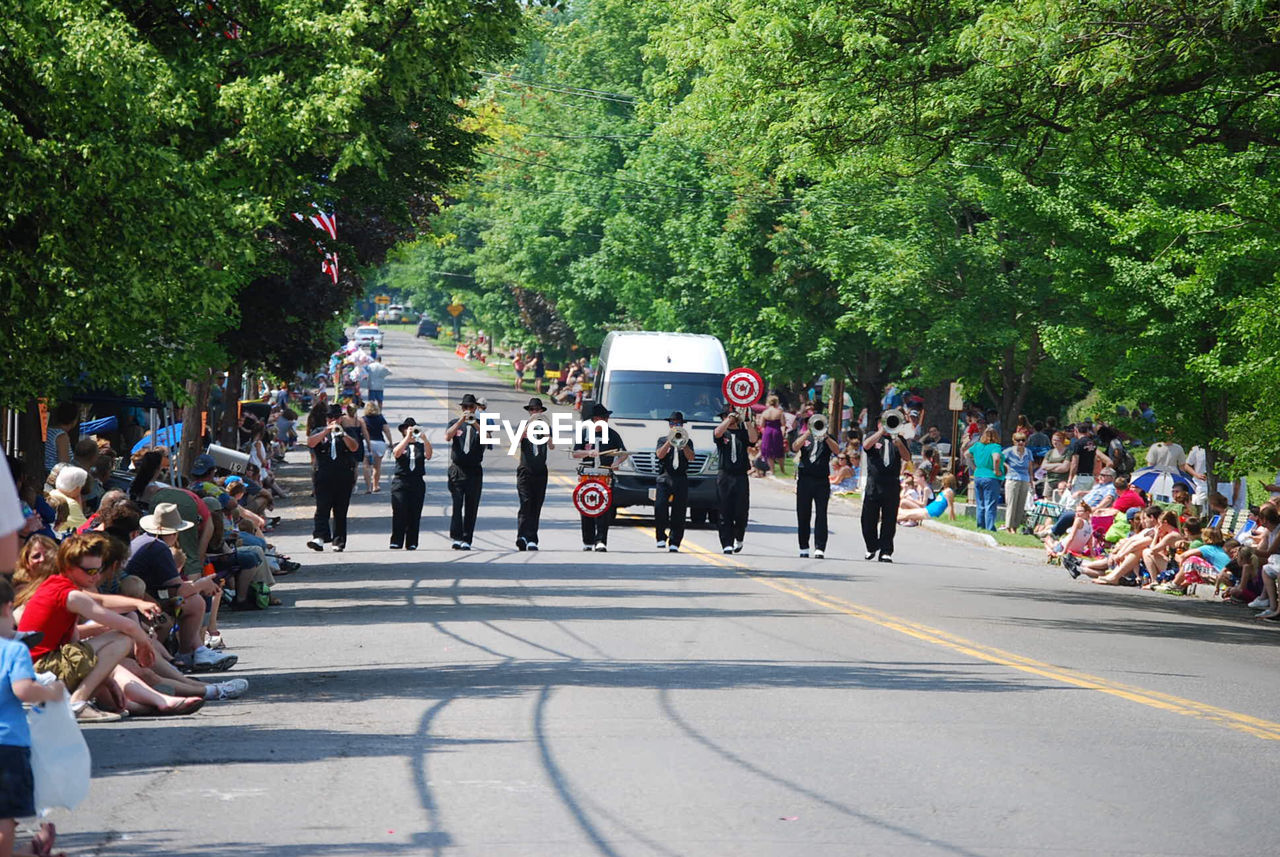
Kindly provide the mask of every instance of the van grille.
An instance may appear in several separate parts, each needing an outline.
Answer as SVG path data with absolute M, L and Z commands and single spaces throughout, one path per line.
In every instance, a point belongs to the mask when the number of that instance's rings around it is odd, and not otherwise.
M 633 452 L 630 457 L 635 467 L 636 472 L 643 475 L 657 476 L 660 472 L 660 468 L 654 452 Z M 694 474 L 699 473 L 707 458 L 707 454 L 695 452 L 695 456 L 689 467 L 689 473 Z

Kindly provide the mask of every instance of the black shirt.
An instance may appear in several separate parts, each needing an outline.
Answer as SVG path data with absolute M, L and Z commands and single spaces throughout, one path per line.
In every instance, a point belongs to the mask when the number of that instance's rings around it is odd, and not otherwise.
M 394 477 L 405 479 L 421 479 L 425 473 L 425 445 L 420 442 L 410 442 L 401 454 L 395 458 Z
M 313 448 L 318 473 L 327 474 L 338 471 L 350 471 L 355 469 L 356 463 L 356 453 L 348 449 L 344 440 L 336 435 L 331 435 Z
M 1077 475 L 1091 476 L 1093 474 L 1097 447 L 1097 440 L 1092 436 L 1074 438 L 1068 449 L 1069 457 L 1078 455 L 1079 459 L 1076 471 Z
M 518 467 L 540 473 L 547 473 L 547 464 L 550 439 L 545 440 L 541 443 L 535 444 L 526 436 L 521 436 L 519 448 L 519 460 Z
M 750 458 L 748 453 L 749 437 L 746 428 L 726 429 L 721 437 L 715 438 L 717 448 L 719 456 L 719 469 L 721 473 L 740 474 L 746 474 L 750 468 Z
M 832 453 L 825 439 L 817 441 L 811 436 L 806 441 L 799 454 L 798 475 L 807 478 L 818 478 L 827 479 L 830 475 L 830 460 Z
M 481 443 L 479 424 L 465 424 L 460 431 L 451 439 L 451 463 L 466 468 L 477 467 L 481 465 L 486 446 Z
M 606 435 L 600 448 L 606 450 L 625 450 L 625 446 L 619 433 L 610 426 L 606 426 Z M 604 455 L 599 458 L 599 467 L 610 467 L 614 461 L 614 455 Z M 590 467 L 597 466 L 595 458 L 580 459 L 580 464 Z M 574 450 L 586 450 L 590 444 L 584 441 L 574 445 Z
M 902 460 L 896 445 L 890 437 L 882 437 L 876 444 L 865 450 L 867 466 L 867 491 L 875 490 L 879 492 L 898 491 Z M 886 444 L 889 451 L 888 462 L 885 461 L 885 450 Z
M 683 450 L 673 447 L 665 457 L 658 459 L 659 467 L 659 477 L 668 480 L 683 478 L 687 479 L 692 462 L 685 457 Z M 659 440 L 655 449 L 667 442 L 667 435 L 663 435 Z M 691 451 L 694 447 L 691 439 L 687 446 Z

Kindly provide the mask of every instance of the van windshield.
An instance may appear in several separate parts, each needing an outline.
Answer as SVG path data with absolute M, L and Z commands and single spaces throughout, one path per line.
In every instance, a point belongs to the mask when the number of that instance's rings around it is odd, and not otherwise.
M 681 373 L 627 370 L 618 370 L 610 373 L 603 393 L 604 403 L 612 412 L 612 418 L 665 420 L 673 410 L 680 410 L 688 421 L 716 422 L 723 403 L 722 387 L 723 375 L 708 373 Z

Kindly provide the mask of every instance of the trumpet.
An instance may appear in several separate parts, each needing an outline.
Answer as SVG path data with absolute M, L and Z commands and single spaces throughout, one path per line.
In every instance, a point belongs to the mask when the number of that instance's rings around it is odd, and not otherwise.
M 688 430 L 682 426 L 673 426 L 670 431 L 667 437 L 667 443 L 677 450 L 682 450 L 687 446 L 690 441 L 690 436 Z
M 890 435 L 896 436 L 904 434 L 908 431 L 911 424 L 906 415 L 901 409 L 894 408 L 884 411 L 881 415 L 881 421 L 886 432 Z
M 822 440 L 828 435 L 828 422 L 826 417 L 822 414 L 815 414 L 808 419 L 808 429 L 810 436 L 817 440 Z

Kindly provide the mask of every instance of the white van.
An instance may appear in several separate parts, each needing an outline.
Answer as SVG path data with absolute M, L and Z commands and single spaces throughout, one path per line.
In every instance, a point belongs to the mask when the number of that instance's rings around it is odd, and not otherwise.
M 594 398 L 612 411 L 611 422 L 632 454 L 620 467 L 614 485 L 615 506 L 653 505 L 659 468 L 654 452 L 669 430 L 667 419 L 672 411 L 682 411 L 694 445 L 695 457 L 690 469 L 689 509 L 692 522 L 700 525 L 716 507 L 716 478 L 718 467 L 712 433 L 723 405 L 722 383 L 729 368 L 723 345 L 715 336 L 664 332 L 620 331 L 608 334 L 602 346 L 593 392 Z

